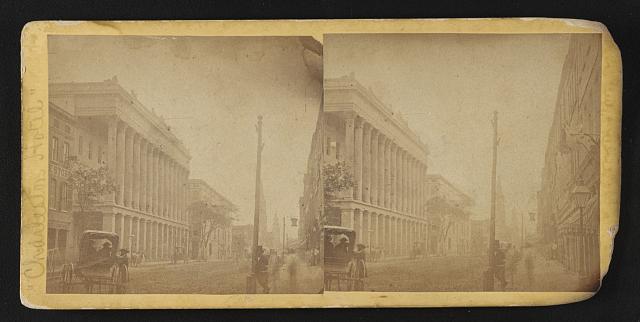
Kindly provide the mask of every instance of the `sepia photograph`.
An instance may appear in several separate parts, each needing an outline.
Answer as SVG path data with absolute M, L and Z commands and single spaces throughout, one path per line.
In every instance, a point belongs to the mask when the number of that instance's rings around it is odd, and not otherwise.
M 318 131 L 322 96 L 322 45 L 312 37 L 211 37 L 79 36 L 49 35 L 48 42 L 49 174 L 46 293 L 191 294 L 318 293 L 323 291 L 320 223 L 308 215 L 322 211 L 320 177 L 321 137 Z
M 601 34 L 329 34 L 324 36 L 324 164 L 325 197 L 324 246 L 325 291 L 426 292 L 532 291 L 595 292 L 600 286 L 599 226 L 600 210 L 600 142 Z
M 621 56 L 607 28 L 597 22 L 539 18 L 531 19 L 282 20 L 260 21 L 33 22 L 22 32 L 22 156 L 20 292 L 22 305 L 37 309 L 342 308 L 500 306 L 544 306 L 584 301 L 595 295 L 610 267 L 614 239 L 619 229 L 620 184 Z

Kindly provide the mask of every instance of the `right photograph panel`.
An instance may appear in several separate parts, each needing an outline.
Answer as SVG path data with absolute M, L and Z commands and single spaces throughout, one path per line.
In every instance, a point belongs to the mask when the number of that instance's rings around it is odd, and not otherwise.
M 446 291 L 596 291 L 600 283 L 598 234 L 599 230 L 601 39 L 600 34 L 332 34 L 324 36 L 323 162 L 324 210 L 323 242 L 325 291 L 427 292 Z

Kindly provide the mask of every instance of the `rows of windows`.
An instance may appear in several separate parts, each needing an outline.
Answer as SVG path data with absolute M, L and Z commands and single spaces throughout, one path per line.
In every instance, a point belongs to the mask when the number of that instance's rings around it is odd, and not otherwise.
M 58 162 L 64 162 L 68 161 L 71 152 L 71 148 L 69 142 L 65 141 L 60 144 L 60 139 L 56 136 L 51 136 L 51 160 Z M 87 156 L 88 160 L 94 160 L 94 151 L 93 142 L 89 141 L 87 147 Z M 83 137 L 79 135 L 78 140 L 78 156 L 82 156 L 84 152 L 84 144 Z M 100 165 L 103 161 L 103 147 L 100 145 L 98 145 L 97 150 L 97 161 Z
M 62 150 L 61 148 L 59 140 L 57 136 L 52 136 L 51 141 L 51 160 L 58 162 L 65 162 L 69 159 L 70 153 L 70 144 L 65 141 L 62 144 Z
M 72 190 L 70 186 L 64 181 L 60 182 L 57 180 L 52 178 L 50 181 L 49 192 L 49 208 L 51 209 L 63 211 L 70 211 L 72 204 Z

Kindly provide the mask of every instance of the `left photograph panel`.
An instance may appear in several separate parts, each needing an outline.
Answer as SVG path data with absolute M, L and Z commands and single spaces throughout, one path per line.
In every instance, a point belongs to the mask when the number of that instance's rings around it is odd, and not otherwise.
M 322 161 L 322 44 L 310 37 L 164 37 L 122 36 L 48 36 L 49 190 L 47 233 L 47 293 L 216 294 L 275 293 L 288 294 L 323 292 L 323 278 L 320 227 L 323 192 L 320 172 Z

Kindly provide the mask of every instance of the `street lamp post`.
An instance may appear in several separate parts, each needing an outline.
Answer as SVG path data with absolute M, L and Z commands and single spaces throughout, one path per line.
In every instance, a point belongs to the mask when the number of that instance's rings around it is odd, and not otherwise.
M 592 194 L 591 190 L 586 186 L 585 186 L 582 178 L 579 178 L 577 181 L 573 191 L 572 192 L 572 197 L 576 205 L 579 210 L 579 236 L 580 240 L 579 259 L 579 270 L 578 274 L 581 279 L 584 279 L 586 274 L 585 269 L 586 265 L 585 254 L 586 253 L 584 219 L 584 215 L 583 211 Z
M 256 293 L 256 285 L 257 265 L 258 261 L 257 254 L 258 248 L 259 228 L 260 206 L 260 199 L 261 193 L 260 189 L 261 185 L 261 162 L 262 158 L 261 156 L 264 145 L 262 141 L 262 115 L 259 115 L 256 127 L 256 131 L 258 132 L 257 157 L 256 172 L 256 176 L 254 214 L 254 222 L 253 233 L 251 270 L 249 275 L 247 278 L 247 294 Z

